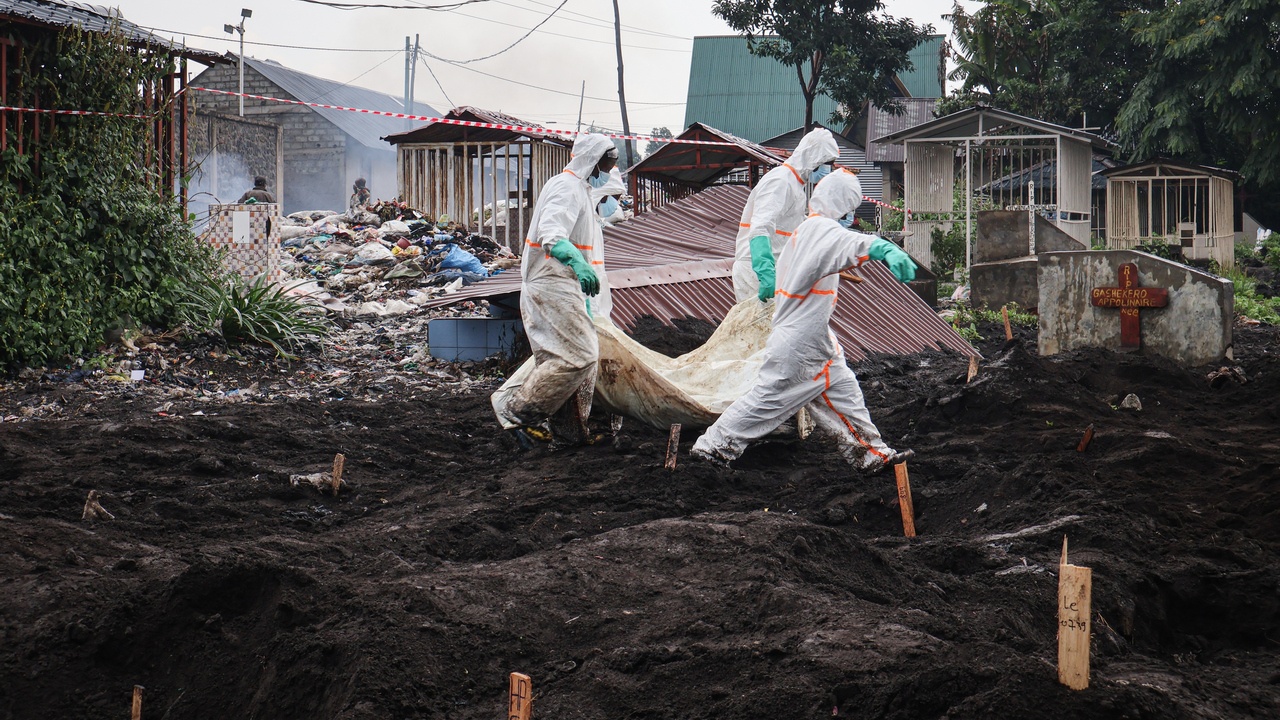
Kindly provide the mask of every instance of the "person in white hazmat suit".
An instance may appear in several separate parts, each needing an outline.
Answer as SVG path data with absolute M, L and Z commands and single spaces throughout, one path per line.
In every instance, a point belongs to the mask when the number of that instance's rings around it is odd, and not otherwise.
M 534 367 L 514 389 L 504 386 L 490 398 L 496 414 L 505 429 L 536 425 L 551 417 L 572 397 L 593 385 L 599 353 L 597 334 L 591 322 L 589 305 L 599 290 L 599 274 L 592 268 L 594 235 L 599 233 L 598 220 L 590 194 L 589 179 L 608 175 L 617 162 L 617 149 L 607 137 L 595 133 L 579 135 L 573 146 L 571 160 L 562 173 L 545 183 L 531 217 L 522 260 L 522 289 L 520 303 L 523 324 L 533 351 Z
M 774 297 L 775 260 L 805 216 L 806 198 L 806 181 L 818 182 L 831 169 L 830 165 L 839 157 L 839 148 L 831 132 L 824 128 L 816 128 L 804 136 L 785 163 L 771 170 L 762 177 L 750 194 L 742 214 L 736 239 L 733 278 L 735 301 L 740 302 L 751 297 L 758 297 L 763 303 Z
M 860 386 L 828 324 L 837 298 L 840 271 L 873 259 L 884 261 L 896 278 L 905 283 L 915 278 L 914 263 L 904 251 L 885 239 L 844 229 L 837 221 L 855 210 L 862 198 L 860 183 L 854 175 L 841 168 L 824 178 L 813 191 L 809 216 L 788 240 L 777 263 L 776 307 L 762 365 L 753 388 L 733 403 L 694 445 L 694 456 L 723 464 L 740 457 L 750 442 L 764 437 L 805 406 L 818 427 L 835 436 L 845 459 L 863 470 L 877 470 L 912 456 L 912 450 L 896 451 L 884 443 L 867 410 Z
M 610 318 L 611 300 L 605 265 L 603 229 L 606 225 L 621 221 L 621 212 L 615 196 L 623 193 L 625 189 L 619 168 L 615 167 L 606 175 L 599 175 L 590 179 L 592 201 L 595 212 L 596 225 L 592 232 L 591 264 L 599 279 L 599 291 L 589 304 L 592 317 Z

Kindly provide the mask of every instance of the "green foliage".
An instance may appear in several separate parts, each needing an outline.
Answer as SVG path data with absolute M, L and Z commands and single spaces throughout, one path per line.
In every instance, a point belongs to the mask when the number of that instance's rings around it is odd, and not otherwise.
M 650 136 L 656 138 L 674 138 L 672 132 L 666 127 L 652 128 Z M 645 158 L 656 152 L 667 144 L 654 141 L 649 141 L 646 145 L 644 151 Z
M 931 229 L 931 246 L 933 257 L 931 268 L 936 275 L 948 275 L 957 267 L 965 266 L 966 236 L 966 228 L 964 222 L 956 222 L 951 225 L 945 232 L 942 226 L 936 226 Z
M 1267 298 L 1260 295 L 1256 292 L 1257 281 L 1246 274 L 1239 266 L 1228 271 L 1219 274 L 1233 282 L 1234 290 L 1235 312 L 1237 316 L 1248 318 L 1272 325 L 1280 325 L 1280 298 Z
M 1174 246 L 1170 244 L 1161 236 L 1156 235 L 1148 239 L 1147 242 L 1137 245 L 1135 249 L 1166 259 L 1175 260 L 1180 260 L 1180 245 L 1177 255 L 1174 251 Z
M 1280 66 L 1278 42 L 1280 35 L 1280 4 L 1270 0 L 1187 0 L 1162 4 L 1159 10 L 1131 15 L 1126 23 L 1138 44 L 1153 54 L 1153 59 L 1118 116 L 1118 127 L 1142 156 L 1166 153 L 1206 163 L 1238 168 L 1245 178 L 1256 185 L 1274 187 L 1280 184 Z
M 992 0 L 970 13 L 957 3 L 949 17 L 952 23 L 956 67 L 949 78 L 962 81 L 959 89 L 939 108 L 942 115 L 977 104 L 993 105 L 1018 113 L 1076 127 L 1086 113 L 1090 126 L 1107 126 L 1113 122 L 1121 104 L 1140 77 L 1150 52 L 1137 46 L 1123 24 L 1127 14 L 1162 4 L 1159 0 Z
M 207 271 L 215 263 L 212 250 L 197 243 L 175 202 L 162 198 L 157 179 L 144 166 L 141 152 L 148 144 L 148 121 L 128 118 L 59 116 L 43 122 L 39 143 L 27 135 L 22 156 L 16 151 L 16 123 L 9 123 L 9 148 L 0 154 L 0 329 L 0 365 L 36 363 L 91 350 L 102 342 L 105 331 L 129 321 L 161 325 L 170 317 L 178 291 L 189 282 L 193 272 Z M 165 61 L 129 51 L 119 37 L 73 32 L 53 35 L 24 49 L 24 65 L 10 86 L 11 104 L 133 113 L 139 112 L 138 86 L 170 71 Z
M 283 287 L 272 285 L 263 274 L 247 284 L 238 274 L 221 278 L 209 278 L 184 290 L 178 309 L 180 318 L 195 331 L 220 334 L 228 344 L 251 343 L 270 345 L 283 357 L 293 357 L 287 350 L 297 349 L 309 339 L 326 335 L 330 327 L 321 315 L 313 315 L 313 309 L 301 303 Z
M 772 58 L 795 68 L 806 103 L 805 126 L 811 125 L 813 99 L 821 94 L 837 101 L 838 107 L 829 122 L 849 122 L 859 114 L 866 100 L 889 109 L 897 109 L 889 89 L 891 77 L 912 67 L 907 54 L 932 32 L 931 26 L 917 26 L 909 20 L 899 20 L 886 15 L 882 0 L 716 0 L 712 11 L 731 27 L 747 36 L 752 54 Z

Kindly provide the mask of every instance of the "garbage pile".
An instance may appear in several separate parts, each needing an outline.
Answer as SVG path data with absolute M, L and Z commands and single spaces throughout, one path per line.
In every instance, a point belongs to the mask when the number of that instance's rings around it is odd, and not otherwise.
M 340 213 L 333 211 L 308 211 L 294 213 L 284 218 L 280 229 L 283 269 L 293 280 L 293 292 L 338 314 L 349 317 L 402 315 L 437 298 L 506 271 L 517 271 L 521 258 L 488 237 L 470 232 L 444 215 L 436 219 L 396 201 L 381 201 L 373 205 Z

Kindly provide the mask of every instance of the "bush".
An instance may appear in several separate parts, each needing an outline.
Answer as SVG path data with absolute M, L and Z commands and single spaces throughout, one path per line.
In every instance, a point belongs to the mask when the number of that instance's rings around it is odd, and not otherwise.
M 10 366 L 48 361 L 63 356 L 84 354 L 102 343 L 105 330 L 133 323 L 164 324 L 170 321 L 179 290 L 216 266 L 212 249 L 197 243 L 176 201 L 162 197 L 157 178 L 145 167 L 141 153 L 150 143 L 147 120 L 94 116 L 59 116 L 43 125 L 39 143 L 24 137 L 24 155 L 16 153 L 16 123 L 9 123 L 9 148 L 0 154 L 0 328 L 0 364 Z M 87 109 L 121 113 L 137 113 L 139 84 L 168 72 L 165 61 L 132 53 L 118 36 L 67 31 L 23 48 L 25 63 L 11 88 L 11 104 L 49 107 Z
M 269 345 L 284 357 L 294 357 L 287 351 L 298 348 L 312 337 L 321 337 L 327 334 L 329 326 L 323 315 L 313 316 L 314 309 L 299 302 L 284 287 L 272 285 L 263 274 L 247 284 L 238 274 L 221 278 L 210 278 L 182 292 L 183 298 L 179 304 L 179 315 L 194 331 L 219 334 L 229 345 L 246 342 Z

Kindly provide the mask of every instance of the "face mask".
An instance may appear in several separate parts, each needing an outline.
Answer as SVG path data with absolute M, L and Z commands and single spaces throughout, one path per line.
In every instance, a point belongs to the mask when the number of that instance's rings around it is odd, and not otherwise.
M 611 217 L 618 209 L 618 203 L 616 199 L 611 196 L 598 206 L 598 210 L 600 217 L 605 218 Z
M 824 164 L 820 166 L 812 172 L 810 178 L 811 182 L 815 184 L 832 171 L 832 166 Z
M 839 224 L 847 229 L 851 228 L 854 222 L 854 218 L 852 214 L 847 214 L 838 220 Z
M 588 182 L 592 188 L 601 188 L 608 182 L 609 174 L 605 173 L 600 173 L 598 170 L 588 177 Z

